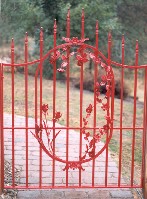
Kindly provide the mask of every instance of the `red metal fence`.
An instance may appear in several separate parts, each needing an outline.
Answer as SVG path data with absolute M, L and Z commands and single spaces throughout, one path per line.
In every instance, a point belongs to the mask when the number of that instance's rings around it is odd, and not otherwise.
M 43 29 L 40 30 L 40 59 L 29 62 L 28 57 L 28 35 L 25 36 L 25 54 L 24 63 L 15 64 L 15 59 L 14 42 L 12 38 L 11 47 L 11 63 L 1 63 L 0 68 L 0 133 L 1 155 L 1 188 L 17 188 L 21 189 L 36 188 L 63 188 L 76 187 L 80 188 L 87 187 L 120 187 L 125 188 L 129 187 L 134 188 L 139 187 L 143 187 L 145 173 L 145 147 L 147 119 L 146 107 L 147 97 L 147 65 L 138 65 L 138 58 L 139 50 L 138 41 L 136 41 L 135 62 L 134 66 L 125 65 L 125 44 L 124 35 L 122 38 L 122 63 L 114 62 L 111 58 L 111 33 L 108 34 L 108 57 L 104 56 L 99 49 L 98 42 L 99 38 L 98 33 L 98 22 L 96 22 L 96 42 L 94 47 L 85 43 L 88 39 L 84 37 L 84 12 L 83 10 L 81 22 L 81 39 L 74 37 L 70 39 L 70 16 L 69 11 L 67 17 L 67 33 L 64 44 L 56 46 L 56 37 L 57 29 L 56 20 L 54 23 L 54 46 L 47 54 L 43 55 Z M 24 85 L 20 89 L 24 90 L 24 101 L 20 104 L 20 108 L 25 116 L 19 119 L 19 123 L 17 123 L 17 111 L 16 107 L 17 101 L 17 97 L 15 77 L 15 68 L 24 66 Z M 85 95 L 83 91 L 84 73 L 84 67 L 90 59 L 93 63 L 93 69 L 94 73 L 93 84 L 94 89 L 92 102 L 85 100 Z M 71 59 L 75 59 L 77 64 L 76 67 L 80 74 L 80 81 L 79 102 L 71 104 L 72 90 L 70 85 Z M 133 84 L 134 90 L 133 97 L 128 106 L 123 96 L 124 84 L 124 80 L 128 78 L 125 74 L 129 72 L 134 76 L 134 80 Z M 46 82 L 43 81 L 43 66 L 46 59 L 53 68 L 53 81 L 49 86 L 52 92 L 49 96 L 44 89 Z M 11 117 L 6 115 L 7 102 L 5 94 L 10 91 L 5 90 L 5 81 L 7 77 L 4 71 L 5 67 L 11 68 L 11 89 L 11 108 Z M 12 184 L 4 184 L 4 158 L 12 160 Z M 114 66 L 120 70 L 121 81 L 120 90 L 120 101 L 114 98 L 116 76 L 113 72 Z M 65 73 L 66 79 L 66 88 L 62 96 L 58 96 L 58 90 L 60 87 L 56 79 L 57 73 Z M 138 93 L 138 77 L 139 71 L 144 71 L 142 88 L 144 91 L 144 98 L 141 104 L 137 101 Z M 20 167 L 21 161 L 17 157 L 21 153 L 23 161 L 22 169 L 24 182 L 16 182 L 15 168 Z M 72 125 L 72 120 L 71 106 L 75 106 L 75 109 L 79 111 L 79 120 L 76 125 Z M 33 66 L 37 66 L 32 86 L 29 82 L 28 69 Z M 114 164 L 110 155 L 110 146 L 115 148 L 117 155 L 116 162 L 116 166 L 111 166 Z M 74 134 L 78 134 L 77 143 L 72 143 Z M 99 70 L 104 71 L 99 81 L 98 79 Z M 38 180 L 33 183 L 30 179 L 34 175 Z M 32 170 L 32 160 L 38 164 Z M 61 106 L 65 107 L 64 112 L 57 110 Z M 128 156 L 129 164 L 125 162 L 124 155 Z M 101 95 L 100 90 L 105 87 L 105 94 Z M 28 103 L 31 97 L 34 101 L 33 105 Z M 56 124 L 61 123 L 62 117 L 64 122 L 64 126 Z M 137 164 L 138 153 L 140 153 L 140 158 L 139 163 Z M 128 168 L 127 178 L 125 175 L 125 168 Z M 138 164 L 139 164 L 141 169 L 136 173 Z M 33 91 L 33 96 L 28 96 L 31 90 Z M 38 154 L 37 158 L 33 160 L 33 155 Z M 34 113 L 29 111 L 33 107 Z M 43 181 L 46 176 L 47 182 Z M 51 105 L 47 102 L 51 100 Z M 31 150 L 33 146 L 34 154 Z M 75 155 L 75 159 L 70 159 Z M 8 147 L 9 142 L 12 145 Z M 30 119 L 31 115 L 34 119 Z M 88 180 L 84 179 L 88 176 Z M 126 152 L 125 147 L 128 147 Z M 44 172 L 46 167 L 46 174 Z M 137 182 L 135 179 L 137 175 Z M 62 179 L 61 183 L 59 179 Z

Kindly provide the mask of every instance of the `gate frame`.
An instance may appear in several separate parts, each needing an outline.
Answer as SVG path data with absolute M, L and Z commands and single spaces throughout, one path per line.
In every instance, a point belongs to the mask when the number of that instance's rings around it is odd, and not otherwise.
M 3 63 L 0 63 L 0 193 L 1 195 L 4 187 L 4 179 L 2 178 L 4 175 L 4 147 L 3 123 Z M 142 174 L 143 178 L 142 184 L 142 188 L 144 196 L 144 198 L 147 198 L 147 84 L 144 84 L 145 88 L 144 93 L 144 102 L 145 106 L 144 115 L 144 122 L 143 126 L 144 130 L 144 136 L 143 141 L 144 139 L 143 149 L 144 153 L 143 162 Z M 68 10 L 67 21 L 67 37 L 71 36 L 70 35 L 69 29 L 70 27 L 70 23 L 69 12 Z M 26 55 L 25 60 L 25 64 L 29 63 L 28 62 L 27 57 L 27 46 L 26 49 L 25 53 Z M 147 65 L 144 66 L 145 70 L 145 77 L 147 80 Z M 39 40 L 41 41 L 41 47 L 40 52 L 42 52 L 43 49 L 42 48 L 43 40 Z M 41 65 L 42 54 L 43 53 L 40 53 L 40 63 Z M 84 28 L 82 28 L 82 37 L 84 34 Z M 12 63 L 13 67 L 16 64 Z M 83 15 L 83 10 L 82 13 Z M 114 61 L 113 63 L 115 63 Z M 42 32 L 42 29 L 41 30 Z
M 3 65 L 4 64 L 0 63 L 0 194 L 2 194 L 2 191 L 4 187 L 4 181 L 3 177 L 4 175 L 4 146 L 3 131 Z
M 144 104 L 145 102 L 145 106 L 144 121 L 144 130 L 145 128 L 144 139 L 143 137 L 144 141 L 144 147 L 143 145 L 144 151 L 144 163 L 143 168 L 144 166 L 142 173 L 143 171 L 143 189 L 142 187 L 144 198 L 146 199 L 147 197 L 147 84 L 145 84 L 145 92 L 144 90 L 145 94 L 145 100 Z M 147 80 L 147 67 L 145 70 L 145 77 Z

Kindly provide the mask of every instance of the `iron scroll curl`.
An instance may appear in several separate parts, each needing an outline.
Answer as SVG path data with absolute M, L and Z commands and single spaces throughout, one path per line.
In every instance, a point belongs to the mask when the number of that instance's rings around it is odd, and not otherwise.
M 76 37 L 71 39 L 67 38 L 63 38 L 65 44 L 60 45 L 60 48 L 56 47 L 52 50 L 53 54 L 49 54 L 49 61 L 52 65 L 59 59 L 61 60 L 61 64 L 59 68 L 57 68 L 57 72 L 65 72 L 68 65 L 68 61 L 67 61 L 70 57 L 74 56 L 77 62 L 77 64 L 80 68 L 82 66 L 91 59 L 95 65 L 99 66 L 105 71 L 105 75 L 101 75 L 101 81 L 99 82 L 97 81 L 94 86 L 94 93 L 96 100 L 96 104 L 89 103 L 88 107 L 86 109 L 86 114 L 83 118 L 83 126 L 80 131 L 83 137 L 87 143 L 84 152 L 78 161 L 68 161 L 57 156 L 53 152 L 53 144 L 54 140 L 50 138 L 51 133 L 51 129 L 48 125 L 47 119 L 48 109 L 48 104 L 42 104 L 42 113 L 44 117 L 43 123 L 39 125 L 37 123 L 35 126 L 35 132 L 31 132 L 35 138 L 36 138 L 44 152 L 50 157 L 55 160 L 67 164 L 63 170 L 70 169 L 68 168 L 75 169 L 80 169 L 84 170 L 82 164 L 90 161 L 96 158 L 107 148 L 112 137 L 113 131 L 113 124 L 114 102 L 114 86 L 115 88 L 114 80 L 114 76 L 112 68 L 110 64 L 110 60 L 105 60 L 105 63 L 99 55 L 99 51 L 95 48 L 84 43 L 88 38 L 80 40 Z M 94 105 L 95 106 L 99 104 L 102 110 L 106 113 L 105 116 L 105 123 L 102 128 L 98 128 L 96 133 L 92 137 L 89 132 L 86 128 L 88 124 L 88 120 L 90 117 L 94 109 Z M 101 141 L 102 136 L 107 134 L 107 139 L 104 145 L 100 150 L 96 152 L 96 144 Z M 58 122 L 62 115 L 61 111 L 57 111 L 52 119 L 54 123 Z M 46 135 L 48 140 L 48 147 L 46 147 L 41 136 L 44 131 Z M 101 85 L 106 87 L 106 91 L 105 95 L 101 96 L 100 93 L 100 89 Z M 70 51 L 72 47 L 76 47 L 77 49 L 69 53 L 69 55 L 65 54 L 66 50 L 70 48 Z M 59 134 L 62 130 L 59 130 L 55 135 L 54 139 L 56 139 Z M 111 99 L 111 105 L 110 102 L 110 97 Z M 112 109 L 109 111 L 107 110 Z

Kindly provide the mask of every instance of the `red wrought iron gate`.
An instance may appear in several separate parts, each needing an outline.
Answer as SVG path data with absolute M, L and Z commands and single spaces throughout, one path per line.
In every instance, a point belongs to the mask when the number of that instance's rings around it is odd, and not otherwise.
M 122 38 L 122 63 L 114 62 L 111 58 L 111 33 L 108 34 L 108 57 L 104 56 L 99 49 L 98 44 L 98 22 L 96 22 L 96 41 L 95 46 L 88 45 L 86 42 L 89 38 L 84 38 L 84 12 L 83 10 L 81 21 L 81 40 L 76 37 L 70 38 L 70 16 L 69 11 L 67 17 L 67 34 L 63 44 L 57 46 L 56 41 L 57 26 L 55 20 L 54 25 L 54 46 L 47 54 L 43 55 L 43 29 L 40 30 L 40 58 L 34 61 L 28 62 L 28 36 L 26 33 L 25 42 L 25 59 L 24 63 L 16 64 L 14 60 L 15 56 L 13 38 L 11 45 L 11 63 L 1 63 L 0 68 L 0 111 L 1 115 L 0 119 L 1 147 L 1 188 L 16 188 L 20 189 L 37 188 L 64 188 L 75 187 L 79 188 L 92 187 L 116 187 L 128 188 L 143 187 L 144 180 L 145 160 L 146 121 L 147 119 L 146 113 L 147 79 L 147 65 L 138 66 L 138 41 L 136 42 L 135 65 L 133 66 L 125 65 L 124 60 L 124 35 Z M 15 107 L 17 95 L 15 85 L 15 68 L 24 66 L 24 88 L 24 102 L 19 106 L 24 112 L 25 117 L 16 116 L 17 111 Z M 83 91 L 84 73 L 84 67 L 90 59 L 93 63 L 94 67 L 93 82 L 94 91 L 92 101 L 90 101 L 90 98 L 85 100 L 85 95 Z M 76 60 L 76 67 L 80 74 L 80 90 L 78 94 L 79 100 L 77 104 L 71 103 L 72 90 L 70 84 L 71 62 L 72 58 Z M 123 93 L 125 73 L 128 69 L 132 70 L 134 75 L 134 89 L 133 100 L 127 108 L 123 98 Z M 11 115 L 6 114 L 7 101 L 5 103 L 5 83 L 6 75 L 4 72 L 4 67 L 10 67 L 11 71 Z M 43 65 L 46 59 L 53 68 L 53 81 L 49 86 L 52 92 L 49 97 L 44 90 L 44 86 L 48 83 L 43 81 Z M 121 82 L 121 93 L 119 107 L 115 107 L 114 91 L 115 93 L 115 76 L 112 70 L 114 66 L 120 68 Z M 130 160 L 130 169 L 127 181 L 123 175 L 123 168 L 125 164 L 123 157 L 123 152 L 128 133 L 130 137 L 130 148 L 128 148 L 128 152 Z M 137 101 L 137 94 L 138 74 L 139 70 L 144 70 L 144 82 L 143 86 L 144 92 L 144 98 L 141 106 Z M 9 158 L 12 162 L 12 185 L 4 184 L 4 158 Z M 134 181 L 136 169 L 135 161 L 136 155 L 136 143 L 140 142 L 141 159 L 140 164 L 141 170 L 138 175 L 138 182 Z M 113 140 L 113 136 L 117 136 L 119 145 L 118 150 L 116 165 L 110 155 L 109 148 Z M 57 73 L 64 73 L 66 77 L 66 90 L 63 90 L 62 95 L 57 95 L 60 85 L 57 81 Z M 37 66 L 32 86 L 28 82 L 28 69 L 32 66 Z M 72 125 L 72 117 L 71 106 L 75 106 L 75 111 L 79 111 L 79 120 L 77 125 Z M 22 180 L 16 183 L 16 176 L 15 169 L 21 165 Z M 123 114 L 132 111 L 132 122 L 128 124 L 126 115 Z M 34 112 L 30 114 L 30 109 L 29 100 L 33 97 L 34 103 L 30 105 L 34 107 Z M 102 95 L 99 93 L 103 86 L 106 92 Z M 102 71 L 101 79 L 98 79 L 99 71 Z M 33 89 L 33 96 L 29 96 L 29 91 Z M 60 111 L 60 106 L 65 107 L 63 112 Z M 141 118 L 137 124 L 137 117 Z M 51 98 L 51 104 L 47 103 Z M 60 124 L 64 121 L 64 126 Z M 118 111 L 115 115 L 116 108 Z

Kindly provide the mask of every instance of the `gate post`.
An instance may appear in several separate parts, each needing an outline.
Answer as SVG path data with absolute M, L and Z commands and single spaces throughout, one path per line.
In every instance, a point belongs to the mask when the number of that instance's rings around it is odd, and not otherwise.
M 1 159 L 2 161 L 1 156 L 2 156 L 1 151 L 2 153 L 1 147 L 2 149 L 1 142 L 1 125 L 2 127 L 1 122 L 1 63 L 0 65 L 0 196 L 2 193 L 2 181 L 1 183 L 2 175 L 2 164 Z
M 3 155 L 4 157 L 3 150 L 3 82 L 2 84 L 3 80 L 3 67 L 1 62 L 0 64 L 0 194 L 2 194 L 2 191 L 4 187 L 4 164 L 3 157 L 4 159 Z
M 147 198 L 147 81 L 145 81 L 145 94 L 144 92 L 145 98 L 144 97 L 145 101 L 145 110 L 144 121 L 145 119 L 144 126 L 144 139 L 143 137 L 144 141 L 144 147 L 143 145 L 144 149 L 144 155 L 143 159 L 144 157 L 144 161 L 143 176 L 143 194 L 145 199 Z M 147 67 L 145 70 L 145 79 L 147 79 Z
M 144 179 L 143 186 L 144 198 L 147 198 L 147 125 L 146 123 L 145 136 L 145 148 L 144 153 L 145 151 L 144 157 L 145 159 L 144 164 L 145 162 L 144 167 Z M 147 100 L 146 101 L 146 117 L 147 115 Z M 147 116 L 146 119 L 147 121 Z M 147 99 L 147 95 L 146 98 Z
M 146 139 L 145 142 L 145 165 L 143 166 L 145 166 L 144 170 L 145 168 L 144 179 L 144 183 L 143 187 L 144 191 L 143 189 L 144 193 L 144 198 L 146 199 L 147 197 L 147 129 L 146 127 L 145 134 Z M 146 108 L 147 109 L 147 105 Z M 147 112 L 147 110 L 145 111 Z
M 2 153 L 1 155 L 2 149 L 1 151 L 2 147 L 1 136 L 2 133 L 1 132 L 2 129 L 1 128 L 2 127 L 1 120 L 1 112 L 2 114 L 1 107 L 1 64 L 0 62 L 0 196 L 2 193 L 2 179 L 1 181 L 2 177 L 2 160 L 1 162 L 2 158 L 1 160 Z

